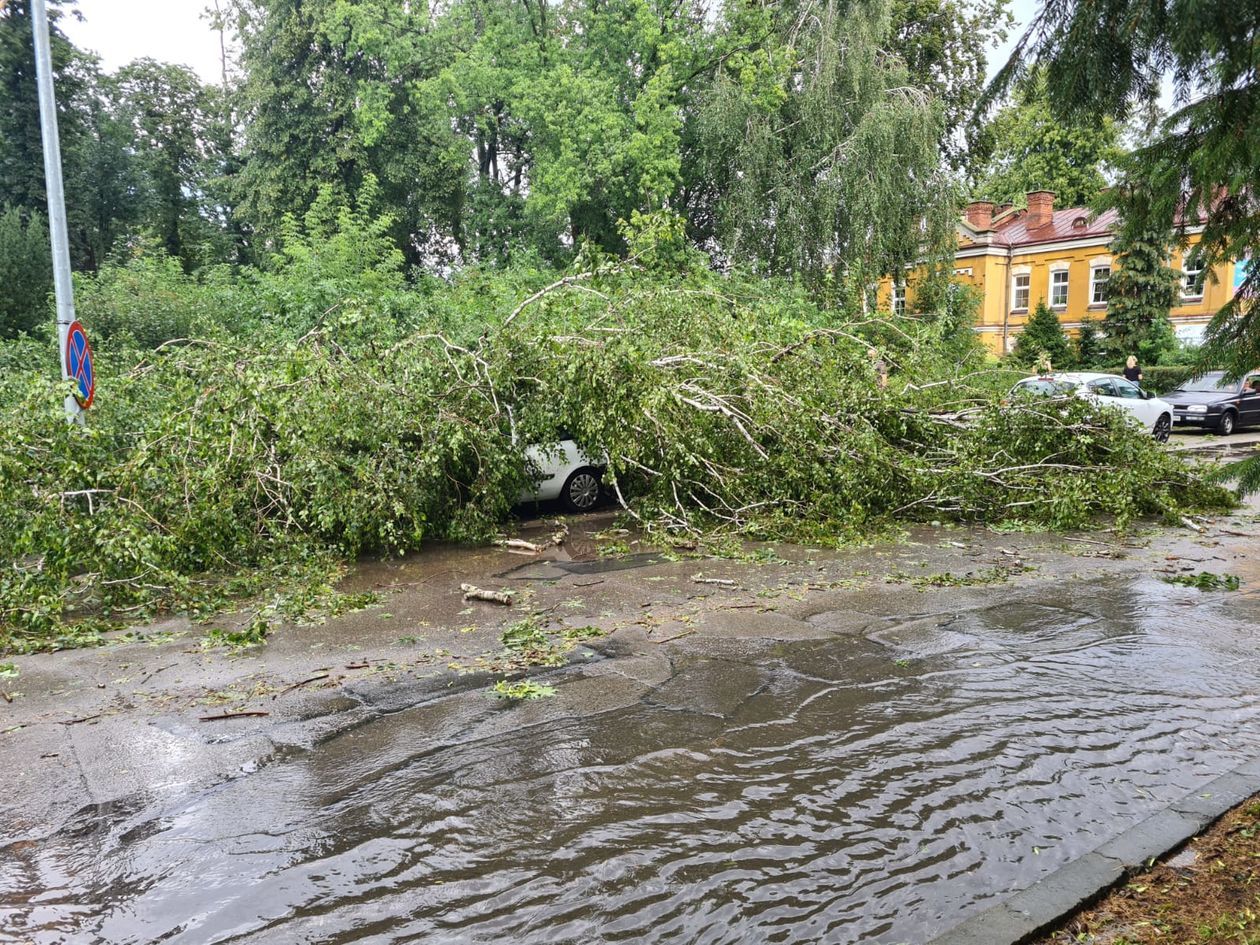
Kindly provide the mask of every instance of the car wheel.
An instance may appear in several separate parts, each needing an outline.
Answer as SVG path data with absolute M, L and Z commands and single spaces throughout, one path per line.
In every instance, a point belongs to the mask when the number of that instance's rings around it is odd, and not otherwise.
M 574 471 L 565 482 L 560 497 L 563 504 L 568 511 L 577 513 L 591 511 L 598 503 L 601 495 L 600 472 L 588 466 Z
M 1159 443 L 1165 443 L 1169 440 L 1172 430 L 1171 416 L 1165 413 L 1160 416 L 1156 422 L 1153 429 L 1153 436 Z
M 1233 411 L 1227 411 L 1223 413 L 1216 426 L 1216 431 L 1219 435 L 1226 436 L 1230 435 L 1234 432 L 1236 423 L 1236 416 Z

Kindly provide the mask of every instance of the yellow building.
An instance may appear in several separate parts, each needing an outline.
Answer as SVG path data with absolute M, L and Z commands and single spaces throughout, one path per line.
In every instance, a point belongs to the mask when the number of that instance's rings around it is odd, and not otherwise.
M 1039 191 L 1027 194 L 1027 210 L 978 201 L 968 205 L 958 227 L 959 238 L 954 267 L 955 281 L 978 289 L 982 299 L 976 330 L 993 353 L 1011 350 L 1031 311 L 1043 300 L 1057 313 L 1064 328 L 1073 334 L 1085 317 L 1100 322 L 1107 311 L 1107 280 L 1117 264 L 1110 252 L 1116 221 L 1114 210 L 1095 216 L 1086 208 L 1055 209 L 1053 192 Z M 1223 265 L 1208 275 L 1196 262 L 1194 250 L 1203 228 L 1199 226 L 1187 228 L 1189 248 L 1175 253 L 1169 265 L 1182 273 L 1180 303 L 1169 312 L 1178 337 L 1195 342 L 1202 337 L 1204 327 L 1233 294 L 1233 264 Z M 913 304 L 915 273 L 899 285 L 885 278 L 880 291 L 881 305 L 900 311 Z

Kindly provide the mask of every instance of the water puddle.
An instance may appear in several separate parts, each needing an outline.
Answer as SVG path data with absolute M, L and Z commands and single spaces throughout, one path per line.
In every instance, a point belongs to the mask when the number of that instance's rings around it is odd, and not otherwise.
M 586 560 L 543 559 L 528 562 L 500 573 L 497 577 L 513 580 L 553 580 L 566 575 L 595 575 L 642 568 L 661 563 L 669 559 L 654 553 L 636 553 Z
M 1150 581 L 1069 585 L 972 611 L 885 622 L 863 635 L 776 643 L 747 639 L 691 640 L 673 650 L 662 681 L 614 708 L 564 695 L 582 676 L 561 677 L 553 709 L 450 706 L 499 723 L 494 733 L 434 750 L 432 708 L 399 712 L 171 808 L 126 810 L 40 844 L 0 850 L 0 941 L 137 943 L 582 943 L 915 943 L 1107 840 L 1148 813 L 1256 754 L 1260 744 L 1260 665 L 1255 654 L 1255 604 L 1239 595 L 1204 595 Z

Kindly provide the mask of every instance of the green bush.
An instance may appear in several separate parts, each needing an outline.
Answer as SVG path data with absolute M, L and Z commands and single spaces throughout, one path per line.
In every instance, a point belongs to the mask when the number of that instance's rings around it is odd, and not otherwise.
M 207 334 L 219 321 L 214 296 L 198 279 L 185 273 L 179 260 L 154 247 L 145 247 L 121 264 L 108 265 L 96 273 L 81 273 L 74 276 L 77 315 L 87 328 L 96 347 L 108 346 L 152 348 L 170 340 Z
M 403 259 L 388 236 L 389 217 L 373 218 L 364 207 L 342 207 L 325 188 L 301 220 L 286 218 L 281 251 L 272 255 L 266 268 L 237 270 L 227 266 L 205 267 L 189 275 L 180 261 L 153 244 L 141 244 L 127 259 L 104 266 L 99 272 L 76 274 L 76 298 L 79 315 L 97 346 L 152 348 L 176 339 L 232 336 L 274 340 L 277 345 L 323 324 L 347 324 L 372 314 L 372 330 L 394 332 L 382 315 L 398 323 L 433 322 L 424 309 L 432 283 L 411 291 L 404 280 Z M 361 202 L 369 206 L 374 198 L 374 186 L 365 186 Z
M 0 339 L 14 337 L 20 333 L 31 332 L 54 320 L 50 300 L 52 290 L 52 272 L 49 236 L 44 216 L 33 212 L 27 219 L 16 207 L 0 207 Z
M 1106 359 L 1104 342 L 1093 319 L 1086 316 L 1081 319 L 1079 330 L 1074 342 L 1075 354 L 1075 362 L 1078 370 L 1093 370 Z
M 1057 314 L 1043 302 L 1037 305 L 1022 331 L 1017 337 L 1012 356 L 1019 363 L 1031 366 L 1040 364 L 1044 360 L 1048 361 L 1052 370 L 1060 371 L 1072 369 L 1075 361 L 1072 345 L 1062 328 Z

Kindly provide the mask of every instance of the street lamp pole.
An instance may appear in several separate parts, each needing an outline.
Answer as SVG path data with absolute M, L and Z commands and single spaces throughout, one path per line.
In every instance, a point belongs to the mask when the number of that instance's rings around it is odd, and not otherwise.
M 30 0 L 43 149 L 50 238 L 53 264 L 58 340 L 63 378 L 71 378 L 68 361 L 67 338 L 75 317 L 63 180 L 49 33 L 49 23 L 46 0 Z M 84 424 L 84 412 L 73 395 L 67 394 L 65 404 L 67 421 Z

